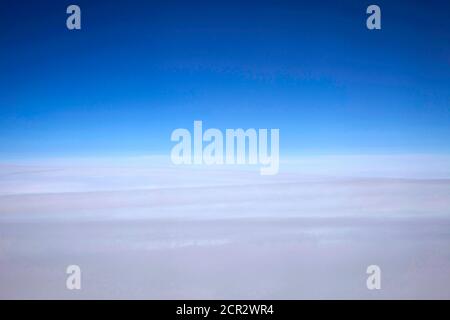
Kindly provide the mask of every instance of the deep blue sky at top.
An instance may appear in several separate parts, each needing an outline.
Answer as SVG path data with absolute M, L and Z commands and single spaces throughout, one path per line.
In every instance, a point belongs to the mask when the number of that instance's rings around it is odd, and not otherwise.
M 170 135 L 173 129 L 181 127 L 192 128 L 193 120 L 203 120 L 205 128 L 280 128 L 282 153 L 291 154 L 324 153 L 448 153 L 450 149 L 450 1 L 347 1 L 263 1 L 163 1 L 99 0 L 45 1 L 0 0 L 0 155 L 4 158 L 11 156 L 64 156 L 122 154 L 167 154 L 172 146 Z M 77 3 L 82 9 L 82 31 L 66 30 L 66 6 Z M 382 11 L 382 31 L 370 31 L 365 27 L 368 4 L 378 4 Z

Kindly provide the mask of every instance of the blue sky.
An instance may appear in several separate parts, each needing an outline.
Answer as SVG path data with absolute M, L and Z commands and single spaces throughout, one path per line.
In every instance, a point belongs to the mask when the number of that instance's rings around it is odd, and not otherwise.
M 280 147 L 283 154 L 361 154 L 450 153 L 450 2 L 446 1 L 191 1 L 2 1 L 0 6 L 0 154 L 4 159 L 9 157 L 168 154 L 173 144 L 170 140 L 171 131 L 179 127 L 192 128 L 193 120 L 202 120 L 205 128 L 280 128 Z M 368 31 L 365 25 L 367 5 L 378 4 L 382 12 L 382 31 Z M 66 30 L 66 6 L 78 3 L 82 12 L 82 31 Z

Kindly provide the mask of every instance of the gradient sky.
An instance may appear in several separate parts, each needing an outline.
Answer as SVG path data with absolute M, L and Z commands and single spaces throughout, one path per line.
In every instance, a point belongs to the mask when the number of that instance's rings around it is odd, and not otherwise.
M 444 1 L 228 1 L 47 1 L 0 0 L 0 157 L 11 157 L 154 154 L 168 154 L 173 144 L 170 140 L 171 131 L 179 127 L 192 128 L 193 120 L 203 120 L 204 128 L 280 128 L 280 147 L 283 154 L 347 154 L 450 153 L 450 1 Z M 382 9 L 382 31 L 369 31 L 366 27 L 366 7 L 377 3 Z M 79 4 L 82 12 L 82 31 L 70 31 L 65 27 L 68 4 Z

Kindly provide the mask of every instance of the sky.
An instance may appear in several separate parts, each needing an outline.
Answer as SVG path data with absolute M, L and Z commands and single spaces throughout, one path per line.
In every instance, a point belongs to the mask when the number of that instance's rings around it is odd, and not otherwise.
M 202 120 L 204 128 L 280 128 L 280 152 L 285 155 L 328 154 L 450 154 L 450 2 L 446 1 L 214 1 L 48 1 L 1 0 L 0 6 L 0 159 L 61 156 L 78 156 L 168 154 L 175 143 L 170 141 L 171 132 L 177 128 L 193 129 L 193 120 Z M 82 14 L 82 30 L 71 31 L 66 28 L 66 7 L 71 4 L 79 4 Z M 382 30 L 366 29 L 366 9 L 372 3 L 381 7 Z

